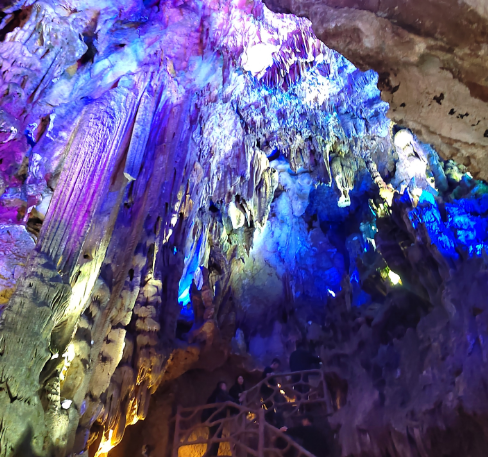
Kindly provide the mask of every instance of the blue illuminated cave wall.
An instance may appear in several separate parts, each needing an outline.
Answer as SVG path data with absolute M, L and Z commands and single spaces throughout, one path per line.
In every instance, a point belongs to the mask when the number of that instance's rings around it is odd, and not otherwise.
M 190 254 L 185 259 L 185 267 L 182 278 L 179 283 L 178 292 L 178 301 L 181 307 L 181 314 L 186 318 L 190 318 L 194 315 L 191 306 L 191 301 L 190 290 L 194 280 L 200 287 L 200 283 L 196 275 L 200 268 L 199 263 L 203 241 L 203 233 L 195 243 L 192 239 L 187 240 L 192 243 L 188 247 Z
M 475 180 L 466 173 L 459 182 L 458 185 L 445 201 L 441 199 L 435 199 L 430 193 L 423 191 L 420 197 L 418 206 L 409 213 L 413 228 L 419 230 L 420 224 L 424 226 L 432 242 L 443 256 L 449 259 L 459 259 L 460 254 L 468 252 L 469 256 L 481 256 L 488 246 L 488 187 L 485 183 Z
M 396 134 L 404 135 L 401 129 L 392 132 L 390 156 L 378 154 L 376 159 L 394 199 L 389 203 L 378 196 L 378 188 L 363 161 L 359 160 L 354 175 L 354 185 L 350 192 L 350 206 L 338 206 L 338 186 L 319 182 L 318 176 L 303 169 L 294 172 L 283 155 L 272 157 L 271 165 L 277 170 L 279 183 L 275 191 L 266 223 L 254 230 L 250 249 L 233 261 L 231 277 L 232 291 L 237 308 L 237 325 L 245 331 L 251 353 L 258 359 L 268 357 L 268 352 L 284 346 L 290 332 L 298 339 L 301 332 L 292 331 L 286 321 L 290 316 L 301 322 L 323 322 L 330 310 L 338 306 L 349 310 L 373 308 L 388 300 L 391 293 L 423 294 L 423 285 L 415 285 L 416 273 L 405 259 L 398 262 L 385 250 L 384 233 L 378 233 L 378 222 L 383 228 L 385 219 L 393 223 L 395 212 L 402 208 L 407 217 L 403 219 L 405 236 L 413 246 L 417 238 L 433 258 L 451 268 L 450 262 L 468 256 L 482 256 L 487 242 L 488 204 L 488 188 L 485 183 L 473 179 L 464 167 L 443 160 L 427 145 L 422 144 L 407 131 L 410 143 L 395 142 Z M 185 317 L 191 319 L 191 302 L 185 308 Z M 197 274 L 194 281 L 201 288 L 201 275 Z M 195 271 L 189 266 L 187 279 Z M 189 279 L 179 284 L 188 288 Z M 439 284 L 424 285 L 439 289 Z M 404 276 L 405 267 L 411 272 Z M 236 232 L 230 228 L 231 236 Z
M 211 165 L 201 173 L 212 176 L 212 187 L 207 180 L 199 184 L 204 189 L 213 188 L 211 195 L 203 192 L 198 215 L 192 226 L 192 235 L 183 247 L 184 265 L 178 293 L 182 319 L 191 324 L 194 319 L 192 293 L 200 294 L 204 283 L 203 272 L 210 268 L 209 288 L 212 292 L 216 316 L 225 315 L 222 294 L 232 295 L 237 327 L 244 330 L 249 341 L 250 334 L 268 329 L 293 314 L 300 321 L 323 320 L 332 306 L 344 306 L 346 310 L 364 309 L 384 302 L 391 291 L 411 286 L 414 279 L 404 274 L 405 264 L 392 262 L 388 254 L 377 248 L 379 227 L 392 218 L 396 206 L 406 207 L 407 226 L 402 226 L 406 237 L 421 238 L 429 249 L 435 246 L 440 257 L 448 262 L 458 260 L 461 252 L 481 256 L 487 241 L 487 208 L 486 186 L 470 177 L 466 169 L 451 162 L 444 162 L 433 148 L 420 142 L 411 132 L 390 122 L 386 115 L 389 106 L 381 100 L 377 85 L 378 75 L 372 71 L 362 72 L 337 53 L 314 41 L 313 33 L 307 29 L 300 38 L 304 44 L 293 51 L 283 47 L 280 52 L 289 53 L 292 65 L 283 79 L 280 65 L 285 65 L 271 45 L 242 47 L 240 64 L 228 67 L 222 86 L 202 63 L 203 78 L 213 84 L 213 96 L 200 103 L 201 93 L 194 96 L 200 112 L 192 137 L 200 152 L 199 160 L 205 157 Z M 274 37 L 283 19 L 265 10 L 264 16 L 250 19 L 256 29 L 264 28 Z M 212 271 L 208 260 L 217 253 L 220 260 L 219 272 Z M 257 184 L 252 179 L 257 170 L 268 173 L 267 180 Z M 240 183 L 247 180 L 253 184 L 243 188 Z
M 373 156 L 383 174 L 389 175 L 394 167 L 391 151 L 390 122 L 385 115 L 389 105 L 382 102 L 376 85 L 378 77 L 373 71 L 361 72 L 340 55 L 321 44 L 315 52 L 316 56 L 299 77 L 282 85 L 274 83 L 272 66 L 267 70 L 271 73 L 260 79 L 241 68 L 233 69 L 220 92 L 227 102 L 223 104 L 218 100 L 201 108 L 206 124 L 198 126 L 194 136 L 202 150 L 212 147 L 217 138 L 225 158 L 215 168 L 241 166 L 243 176 L 253 172 L 248 161 L 250 148 L 266 157 L 259 160 L 274 173 L 265 203 L 262 196 L 240 194 L 240 206 L 245 212 L 243 226 L 233 227 L 228 195 L 212 195 L 204 202 L 205 208 L 226 229 L 210 240 L 204 228 L 197 241 L 193 241 L 184 248 L 185 266 L 179 289 L 179 300 L 184 318 L 192 319 L 190 285 L 199 282 L 199 267 L 206 268 L 212 245 L 219 241 L 233 267 L 231 282 L 238 309 L 238 315 L 248 320 L 287 301 L 293 300 L 317 307 L 341 291 L 344 275 L 354 273 L 354 263 L 346 245 L 346 237 L 361 241 L 361 250 L 367 249 L 372 243 L 362 236 L 360 224 L 371 217 L 367 201 L 378 189 L 364 163 Z M 247 247 L 243 247 L 243 233 L 247 229 L 254 231 Z M 202 225 L 208 227 L 207 215 L 201 217 Z M 368 298 L 363 294 L 359 302 L 365 302 Z
M 351 194 L 351 206 L 337 207 L 337 193 L 333 186 L 321 185 L 311 188 L 305 211 L 297 215 L 293 210 L 296 197 L 290 188 L 278 196 L 271 206 L 270 218 L 264 228 L 255 234 L 252 250 L 237 274 L 234 283 L 234 289 L 246 312 L 246 319 L 269 308 L 274 309 L 281 307 L 284 302 L 300 307 L 308 307 L 311 313 L 322 313 L 328 301 L 334 299 L 342 290 L 345 282 L 351 282 L 353 289 L 352 306 L 364 305 L 371 302 L 370 296 L 360 289 L 356 258 L 374 249 L 374 215 L 368 204 L 368 197 L 373 195 L 374 183 L 364 168 L 357 176 L 355 187 Z M 294 179 L 299 183 L 299 176 Z

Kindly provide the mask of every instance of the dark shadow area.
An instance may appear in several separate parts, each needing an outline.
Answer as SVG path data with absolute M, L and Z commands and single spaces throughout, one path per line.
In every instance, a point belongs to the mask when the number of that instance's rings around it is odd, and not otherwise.
M 40 457 L 40 454 L 35 453 L 32 448 L 32 441 L 34 437 L 31 425 L 29 426 L 17 444 L 15 454 L 14 452 L 13 457 Z

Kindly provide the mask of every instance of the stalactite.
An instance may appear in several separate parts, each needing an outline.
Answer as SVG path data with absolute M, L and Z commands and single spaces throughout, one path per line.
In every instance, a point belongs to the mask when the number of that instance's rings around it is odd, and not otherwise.
M 450 273 L 461 259 L 456 250 L 463 244 L 478 261 L 486 244 L 483 202 L 484 188 L 454 164 L 444 164 L 435 152 L 402 128 L 394 135 L 377 87 L 378 75 L 371 71 L 363 73 L 316 38 L 307 19 L 270 13 L 259 0 L 252 4 L 191 2 L 187 4 L 77 4 L 71 9 L 55 1 L 17 5 L 5 10 L 0 51 L 3 90 L 0 94 L 0 248 L 19 261 L 0 262 L 0 457 L 17 455 L 22 437 L 27 435 L 32 452 L 43 456 L 87 453 L 90 444 L 100 456 L 122 441 L 126 427 L 147 418 L 151 396 L 193 367 L 212 369 L 224 363 L 234 346 L 257 362 L 265 359 L 259 348 L 269 349 L 287 331 L 292 341 L 309 314 L 321 319 L 335 303 L 345 317 L 371 304 L 381 294 L 387 314 L 394 305 L 388 278 L 408 260 L 413 271 L 423 249 L 433 267 L 425 269 L 418 284 L 402 270 L 401 277 L 423 301 L 444 306 L 449 315 L 463 311 L 437 291 L 444 289 L 460 295 Z M 348 430 L 355 443 L 343 447 L 353 454 L 383 452 L 374 429 L 362 434 L 351 426 Z M 384 446 L 401 450 L 423 441 L 419 426 L 392 436 Z M 388 237 L 397 230 L 391 223 L 403 220 L 402 248 Z M 358 378 L 373 393 L 371 376 L 359 361 Z M 351 413 L 344 404 L 336 419 Z M 472 264 L 458 270 L 467 277 Z M 477 228 L 470 239 L 465 226 Z M 348 344 L 345 329 L 340 344 Z M 440 191 L 447 201 L 435 200 Z

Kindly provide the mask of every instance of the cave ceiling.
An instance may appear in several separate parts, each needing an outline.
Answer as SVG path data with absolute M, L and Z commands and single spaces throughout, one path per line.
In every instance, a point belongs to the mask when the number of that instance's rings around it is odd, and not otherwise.
M 487 179 L 488 115 L 487 103 L 488 99 L 487 63 L 488 43 L 488 9 L 485 0 L 464 0 L 452 2 L 440 0 L 392 0 L 382 1 L 318 0 L 314 1 L 296 0 L 266 0 L 266 4 L 273 10 L 308 17 L 312 22 L 315 35 L 329 46 L 342 54 L 360 69 L 373 69 L 381 75 L 378 86 L 382 91 L 382 98 L 390 104 L 389 117 L 397 123 L 410 126 L 424 141 L 434 145 L 445 159 L 452 159 L 470 167 L 472 174 Z
M 485 361 L 487 289 L 488 197 L 485 150 L 488 143 L 486 73 L 486 7 L 478 3 L 453 5 L 437 23 L 431 19 L 440 6 L 429 1 L 423 9 L 418 2 L 339 4 L 332 2 L 275 2 L 247 1 L 28 0 L 4 4 L 0 29 L 0 457 L 12 457 L 23 449 L 37 456 L 87 455 L 90 445 L 100 456 L 121 442 L 126 428 L 147 417 L 151 396 L 191 369 L 217 370 L 233 355 L 250 371 L 261 367 L 276 355 L 285 359 L 303 334 L 318 344 L 336 377 L 348 384 L 354 407 L 340 409 L 331 421 L 342 426 L 340 437 L 344 455 L 426 456 L 436 446 L 422 426 L 449 418 L 455 421 L 460 404 L 467 415 L 486 411 L 485 369 L 474 369 Z M 412 411 L 409 419 L 399 410 L 407 403 Z M 384 440 L 385 430 L 398 430 L 388 440 Z M 443 400 L 446 410 L 431 413 Z

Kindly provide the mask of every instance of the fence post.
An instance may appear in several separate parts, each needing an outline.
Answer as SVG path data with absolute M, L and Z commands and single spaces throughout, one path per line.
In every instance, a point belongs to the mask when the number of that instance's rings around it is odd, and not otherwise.
M 323 394 L 324 402 L 326 406 L 327 413 L 329 413 L 333 411 L 332 400 L 329 394 L 329 392 L 327 386 L 323 369 L 320 370 L 321 374 L 321 379 Z
M 264 423 L 265 419 L 264 415 L 264 411 L 261 407 L 258 411 L 258 457 L 264 457 L 264 428 L 265 424 Z
M 172 453 L 172 457 L 178 457 L 178 453 L 180 440 L 180 405 L 178 405 L 175 420 L 175 425 L 174 436 Z

